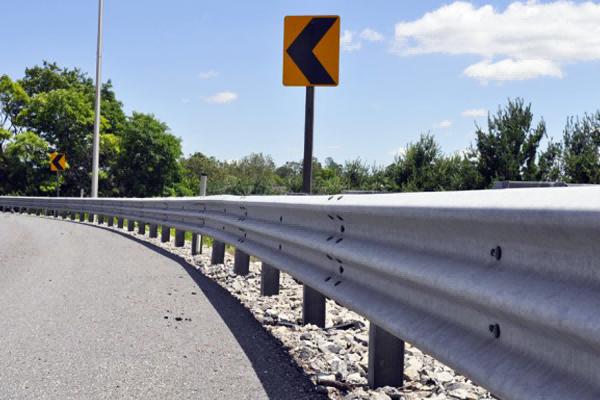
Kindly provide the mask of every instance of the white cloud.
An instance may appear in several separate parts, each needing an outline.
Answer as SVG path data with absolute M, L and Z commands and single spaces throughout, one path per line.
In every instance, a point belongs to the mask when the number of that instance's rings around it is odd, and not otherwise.
M 434 123 L 433 126 L 436 128 L 444 128 L 452 126 L 453 122 L 449 120 L 445 120 L 438 123 Z
M 467 76 L 477 78 L 484 84 L 491 80 L 506 81 L 531 79 L 540 76 L 550 76 L 562 78 L 563 74 L 559 66 L 554 62 L 546 60 L 525 60 L 515 61 L 507 59 L 494 63 L 488 60 L 481 61 L 466 68 L 463 73 Z
M 226 91 L 227 92 L 222 92 L 215 95 L 211 97 L 205 98 L 202 99 L 206 102 L 215 103 L 227 103 L 235 101 L 238 97 L 238 95 L 237 94 L 232 92 Z
M 489 4 L 478 8 L 468 2 L 458 1 L 435 10 L 414 21 L 397 23 L 395 28 L 394 51 L 404 55 L 442 53 L 455 55 L 464 54 L 474 54 L 482 57 L 481 61 L 467 67 L 463 72 L 466 76 L 478 79 L 484 83 L 494 80 L 502 81 L 528 79 L 544 76 L 561 78 L 565 75 L 562 69 L 565 64 L 600 59 L 600 36 L 597 29 L 600 24 L 600 5 L 588 2 L 578 4 L 570 1 L 557 1 L 550 3 L 541 3 L 532 0 L 525 2 L 513 2 L 505 10 L 498 10 Z
M 355 32 L 346 30 L 345 29 L 342 36 L 340 39 L 341 49 L 344 51 L 351 51 L 360 50 L 362 46 L 362 42 L 355 42 L 354 40 Z
M 218 71 L 213 70 L 209 70 L 211 71 L 201 72 L 197 76 L 201 79 L 207 79 L 211 78 L 216 77 L 219 75 Z
M 389 151 L 388 154 L 397 157 L 395 156 L 401 157 L 405 155 L 406 153 L 407 148 L 405 147 L 399 147 L 399 148 Z
M 363 30 L 360 34 L 360 38 L 363 39 L 373 42 L 382 41 L 384 38 L 382 34 L 374 30 L 368 28 Z
M 188 98 L 182 98 L 181 101 L 183 104 L 186 104 L 190 102 L 190 99 Z
M 470 110 L 465 110 L 459 114 L 463 117 L 484 117 L 488 115 L 488 111 L 484 109 L 468 109 Z

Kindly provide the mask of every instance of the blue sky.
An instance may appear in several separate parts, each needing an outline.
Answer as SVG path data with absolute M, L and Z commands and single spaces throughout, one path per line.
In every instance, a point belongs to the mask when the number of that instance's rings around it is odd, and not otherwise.
M 388 165 L 398 150 L 428 131 L 435 135 L 446 153 L 465 150 L 474 138 L 475 122 L 485 126 L 488 110 L 494 112 L 510 98 L 521 97 L 532 104 L 536 122 L 543 116 L 550 137 L 561 138 L 567 116 L 593 112 L 600 108 L 600 6 L 592 3 L 477 1 L 473 2 L 308 0 L 300 1 L 203 1 L 105 0 L 104 28 L 103 81 L 112 80 L 116 93 L 128 113 L 134 110 L 154 114 L 169 125 L 174 134 L 181 137 L 185 155 L 198 151 L 224 160 L 237 159 L 256 151 L 272 155 L 277 163 L 302 159 L 305 89 L 281 86 L 283 20 L 286 15 L 340 15 L 343 40 L 340 63 L 340 85 L 335 88 L 316 88 L 315 155 L 322 161 L 329 155 L 339 162 L 359 157 L 369 163 Z M 0 55 L 0 73 L 21 79 L 24 69 L 47 60 L 69 67 L 79 67 L 94 77 L 98 2 L 94 0 L 21 0 L 2 3 L 2 25 L 4 33 Z

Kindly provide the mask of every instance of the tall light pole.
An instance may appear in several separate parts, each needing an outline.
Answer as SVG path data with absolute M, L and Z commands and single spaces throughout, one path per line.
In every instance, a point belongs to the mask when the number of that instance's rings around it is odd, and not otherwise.
M 96 79 L 95 115 L 93 146 L 92 187 L 91 197 L 94 198 L 98 197 L 98 179 L 99 155 L 100 135 L 99 137 L 100 121 L 101 95 L 101 70 L 102 48 L 103 7 L 103 0 L 99 0 L 98 32 L 97 47 Z

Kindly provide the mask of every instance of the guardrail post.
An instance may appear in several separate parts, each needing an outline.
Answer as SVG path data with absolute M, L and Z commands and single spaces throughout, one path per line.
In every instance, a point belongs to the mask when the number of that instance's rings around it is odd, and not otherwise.
M 215 239 L 213 241 L 213 246 L 211 258 L 211 264 L 223 264 L 224 262 L 225 256 L 225 252 L 226 244 Z
M 261 295 L 266 296 L 279 295 L 280 277 L 280 271 L 272 266 L 262 261 L 261 272 Z
M 119 229 L 123 229 L 124 225 L 124 219 L 123 217 L 119 217 L 118 220 L 118 227 Z
M 138 234 L 143 235 L 145 235 L 146 225 L 144 222 L 140 221 L 138 221 Z
M 67 210 L 63 210 L 62 213 L 61 217 L 63 218 L 61 219 L 67 219 L 67 215 L 68 211 Z
M 197 233 L 192 233 L 192 243 L 191 254 L 193 255 L 202 254 L 202 236 Z
M 197 233 L 192 233 L 192 245 L 191 254 L 193 255 L 202 254 L 202 236 Z M 207 174 L 202 173 L 200 179 L 200 197 L 206 197 Z
M 53 212 L 54 214 L 54 218 L 58 218 L 59 212 L 60 211 L 55 209 Z
M 238 275 L 247 275 L 249 272 L 249 266 L 250 256 L 237 248 L 235 249 L 234 268 L 234 273 Z
M 40 216 L 41 214 L 41 209 L 37 208 L 39 209 L 36 209 L 36 216 Z
M 108 227 L 113 227 L 114 223 L 114 217 L 112 216 L 108 216 L 108 222 L 107 220 Z
M 304 284 L 303 289 L 303 325 L 312 324 L 321 327 L 325 327 L 326 313 L 326 299 L 324 295 L 312 288 Z
M 84 212 L 80 212 L 79 214 L 79 218 L 80 222 L 85 222 L 85 214 Z
M 88 213 L 88 222 L 93 223 L 94 221 L 94 214 L 90 213 L 89 215 Z
M 150 224 L 149 229 L 149 237 L 152 238 L 157 238 L 158 234 L 158 225 L 156 224 Z
M 44 215 L 46 218 L 49 214 L 49 210 L 48 209 L 44 209 Z
M 371 388 L 377 388 L 386 386 L 399 387 L 403 386 L 404 360 L 404 342 L 382 328 L 371 322 L 369 333 L 368 364 L 368 383 Z
M 185 231 L 183 230 L 176 229 L 175 234 L 175 246 L 178 247 L 183 247 L 185 243 Z
M 76 218 L 76 212 L 72 211 L 70 213 L 70 218 L 73 222 Z
M 172 229 L 168 226 L 162 225 L 161 240 L 162 243 L 169 242 L 170 240 L 170 229 Z
M 135 221 L 132 219 L 128 219 L 128 231 L 130 232 L 134 231 L 135 227 Z
M 100 214 L 101 215 L 98 215 L 97 223 L 100 225 L 102 225 L 104 222 L 104 215 Z

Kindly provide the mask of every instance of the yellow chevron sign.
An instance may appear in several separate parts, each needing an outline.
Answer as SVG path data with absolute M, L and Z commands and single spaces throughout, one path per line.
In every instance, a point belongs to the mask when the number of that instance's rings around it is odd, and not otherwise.
M 283 86 L 337 86 L 339 78 L 340 28 L 340 16 L 286 16 L 284 20 Z
M 53 153 L 51 154 L 50 163 L 51 171 L 64 171 L 66 167 L 66 158 L 64 153 Z

